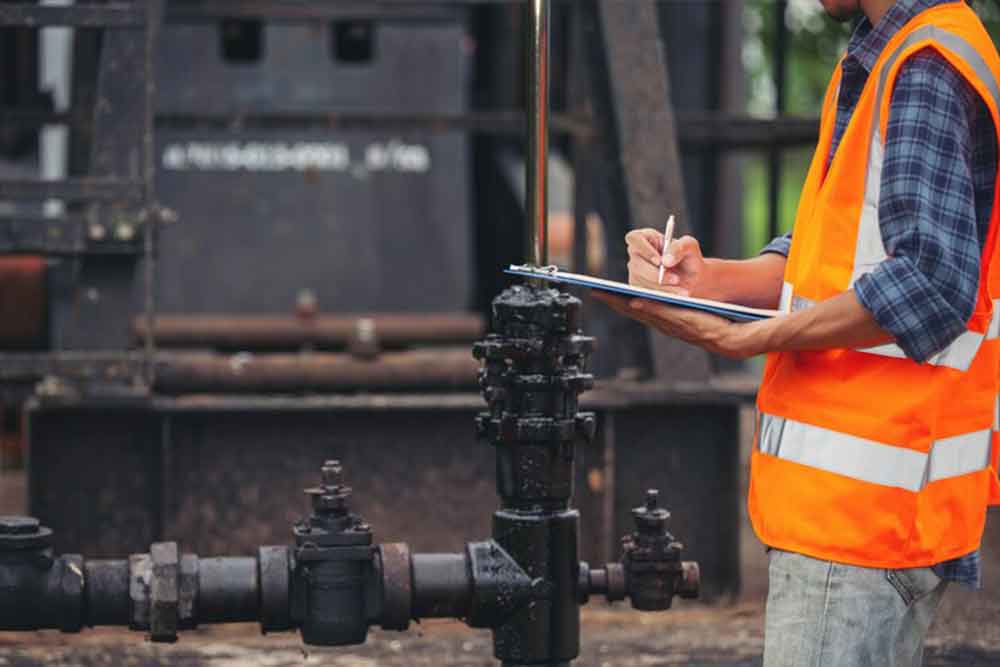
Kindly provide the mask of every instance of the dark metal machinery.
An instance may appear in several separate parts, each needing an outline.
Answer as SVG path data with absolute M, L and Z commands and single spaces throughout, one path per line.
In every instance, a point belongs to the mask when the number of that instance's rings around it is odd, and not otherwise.
M 411 550 L 378 548 L 370 563 L 409 563 L 411 616 L 471 616 L 468 570 L 478 557 L 456 541 L 452 525 L 468 521 L 486 535 L 494 498 L 482 492 L 490 477 L 485 447 L 471 452 L 463 443 L 480 401 L 473 392 L 478 365 L 462 347 L 481 336 L 481 319 L 314 313 L 307 300 L 288 318 L 165 316 L 142 294 L 140 316 L 89 298 L 89 286 L 120 298 L 131 290 L 134 274 L 153 283 L 157 214 L 144 159 L 104 149 L 94 174 L 67 183 L 1 184 L 0 199 L 83 198 L 61 218 L 0 218 L 0 253 L 45 253 L 49 259 L 82 258 L 80 273 L 57 271 L 51 288 L 72 292 L 53 318 L 80 317 L 71 345 L 0 351 L 0 401 L 22 405 L 25 440 L 30 442 L 29 510 L 54 530 L 33 543 L 103 557 L 143 550 L 151 542 L 177 539 L 199 554 L 250 553 L 259 544 L 278 543 L 289 522 L 290 500 L 314 461 L 333 448 L 370 487 L 353 505 L 383 533 L 407 538 Z M 575 328 L 547 330 L 529 312 L 578 319 L 580 306 L 567 297 L 524 286 L 500 296 L 493 336 L 481 345 L 490 415 L 478 421 L 483 435 L 494 443 L 503 509 L 493 521 L 493 541 L 523 572 L 543 581 L 525 606 L 495 612 L 508 648 L 518 641 L 540 661 L 565 662 L 573 643 L 576 608 L 567 593 L 621 596 L 632 586 L 661 586 L 633 596 L 635 606 L 657 606 L 694 571 L 680 567 L 678 550 L 663 532 L 663 511 L 645 509 L 620 563 L 605 568 L 584 566 L 616 559 L 616 537 L 632 523 L 636 489 L 673 481 L 663 494 L 679 512 L 675 525 L 706 573 L 705 596 L 731 595 L 738 588 L 737 416 L 751 390 L 727 391 L 712 383 L 704 359 L 679 354 L 641 331 L 590 316 L 585 328 L 604 342 L 597 370 Z M 717 114 L 672 113 L 665 61 L 658 57 L 655 0 L 571 0 L 587 72 L 585 100 L 550 115 L 553 138 L 588 152 L 611 196 L 602 206 L 610 238 L 632 227 L 660 225 L 663 210 L 683 205 L 677 166 L 663 167 L 663 156 L 689 146 L 749 147 L 807 141 L 816 133 L 814 121 L 756 121 Z M 520 96 L 496 101 L 500 110 L 467 112 L 331 111 L 221 113 L 216 109 L 143 115 L 151 82 L 135 79 L 115 96 L 135 98 L 99 121 L 136 133 L 143 147 L 157 129 L 223 132 L 231 128 L 441 133 L 467 131 L 488 139 L 529 135 L 540 149 L 547 140 L 542 104 L 521 112 Z M 192 558 L 178 555 L 178 626 L 255 617 L 274 630 L 281 615 L 250 589 L 227 590 L 229 573 L 270 591 L 275 577 L 301 566 L 295 551 L 311 542 L 296 531 L 297 546 L 243 559 L 200 558 L 195 578 Z M 137 39 L 110 61 L 138 63 L 147 75 L 156 31 L 139 34 L 148 3 L 78 3 L 71 8 L 0 2 L 0 25 L 72 24 L 91 36 L 77 48 L 95 50 L 99 28 L 130 31 Z M 215 23 L 224 19 L 333 21 L 347 12 L 366 19 L 372 2 L 190 0 L 166 4 L 167 18 Z M 72 563 L 83 574 L 84 617 L 95 623 L 122 622 L 121 600 L 100 587 L 118 585 L 128 570 L 89 559 Z M 0 107 L 0 123 L 62 123 L 87 135 L 94 116 L 82 103 L 67 111 Z M 73 593 L 73 566 L 17 550 L 19 560 L 33 560 L 40 600 Z M 539 149 L 529 161 L 533 260 L 544 264 L 544 162 Z M 377 10 L 416 17 L 418 5 L 520 5 L 536 13 L 549 4 L 520 0 L 385 0 Z M 411 533 L 413 512 L 386 509 L 384 498 L 404 480 L 409 508 L 436 504 L 442 512 Z M 622 368 L 654 380 L 604 379 L 581 403 L 595 418 L 578 420 L 577 392 L 589 371 L 611 379 Z M 362 577 L 366 606 L 378 588 L 366 562 L 343 558 L 331 575 Z M 97 340 L 88 321 L 120 321 L 121 340 Z M 170 547 L 151 550 L 148 563 L 162 562 L 169 609 Z M 123 209 L 137 226 L 126 242 L 111 223 Z M 552 639 L 526 638 L 527 617 L 548 624 Z M 237 536 L 217 518 L 222 511 L 246 521 Z M 315 532 L 336 533 L 346 520 L 319 518 Z M 575 485 L 575 505 L 594 519 L 581 526 L 569 504 L 570 485 Z M 361 554 L 365 544 L 336 544 L 321 548 L 354 549 L 328 555 Z M 529 44 L 548 45 L 540 20 Z M 453 344 L 449 349 L 407 350 L 413 344 Z M 578 351 L 553 360 L 548 344 Z M 491 358 L 497 349 L 517 350 L 520 357 Z M 529 548 L 537 538 L 552 547 L 543 554 Z M 302 581 L 291 599 L 306 605 Z M 479 222 L 514 237 L 510 226 Z M 534 87 L 549 81 L 532 68 Z M 523 239 L 517 234 L 517 261 L 523 261 Z M 665 424 L 673 436 L 667 443 L 658 434 Z M 311 637 L 326 633 L 318 624 L 306 630 Z M 420 551 L 455 551 L 437 558 Z M 79 103 L 101 97 L 91 90 Z M 525 95 L 525 108 L 541 97 Z
M 499 532 L 493 539 L 468 544 L 462 553 L 413 553 L 405 543 L 374 544 L 372 528 L 350 510 L 351 489 L 341 483 L 339 463 L 330 460 L 323 465 L 321 485 L 306 491 L 312 498 L 313 514 L 294 525 L 294 546 L 261 546 L 253 556 L 206 558 L 180 552 L 175 542 L 154 543 L 148 552 L 119 559 L 87 559 L 77 554 L 55 555 L 51 546 L 52 532 L 31 517 L 0 517 L 0 581 L 5 593 L 0 599 L 0 630 L 56 629 L 70 633 L 97 626 L 123 626 L 146 633 L 154 642 L 176 642 L 179 631 L 215 623 L 258 622 L 264 633 L 298 629 L 306 645 L 343 646 L 364 643 L 371 625 L 404 632 L 412 620 L 458 617 L 474 628 L 493 629 L 496 657 L 506 665 L 567 665 L 579 651 L 579 606 L 596 594 L 613 601 L 629 598 L 637 609 L 652 611 L 668 609 L 674 596 L 698 596 L 698 565 L 680 561 L 680 546 L 663 527 L 668 513 L 655 507 L 655 491 L 645 505 L 635 510 L 636 532 L 626 537 L 622 560 L 597 570 L 570 559 L 576 554 L 568 524 L 552 534 L 560 538 L 550 544 L 535 541 L 545 517 L 519 511 L 521 527 L 506 523 L 504 510 L 497 513 Z
M 591 441 L 597 428 L 594 414 L 579 411 L 579 395 L 594 385 L 586 366 L 594 341 L 580 332 L 580 300 L 537 284 L 509 288 L 493 302 L 493 333 L 474 347 L 474 356 L 483 363 L 478 380 L 489 409 L 477 418 L 477 435 L 495 448 L 497 490 L 502 505 L 493 517 L 492 539 L 468 544 L 462 554 L 418 554 L 404 544 L 374 545 L 371 527 L 350 510 L 351 490 L 342 483 L 340 463 L 331 460 L 323 466 L 321 485 L 308 490 L 313 514 L 293 526 L 294 547 L 260 547 L 255 558 L 201 558 L 180 552 L 175 542 L 162 542 L 125 560 L 87 560 L 77 555 L 54 556 L 50 531 L 31 518 L 0 518 L 0 582 L 6 594 L 0 601 L 0 629 L 56 628 L 70 632 L 92 625 L 113 624 L 148 632 L 153 641 L 175 641 L 179 630 L 203 623 L 257 620 L 265 632 L 298 628 L 307 645 L 341 646 L 364 642 L 370 625 L 405 631 L 412 618 L 460 617 L 473 627 L 493 629 L 495 656 L 507 667 L 568 665 L 580 652 L 580 605 L 596 594 L 613 601 L 629 597 L 637 610 L 668 610 L 674 596 L 697 597 L 699 586 L 698 565 L 681 561 L 681 546 L 665 528 L 669 514 L 657 506 L 657 492 L 649 491 L 645 506 L 634 510 L 635 531 L 624 539 L 621 561 L 593 569 L 578 560 L 579 513 L 571 507 L 576 446 Z M 528 190 L 532 220 L 532 259 L 545 262 L 548 117 L 548 0 L 530 0 L 529 58 L 533 96 Z
M 369 626 L 405 631 L 413 618 L 454 617 L 494 633 L 494 654 L 505 666 L 568 665 L 580 652 L 579 606 L 596 594 L 613 601 L 629 598 L 636 609 L 654 611 L 669 609 L 674 596 L 697 597 L 700 577 L 697 564 L 681 561 L 682 547 L 667 530 L 668 513 L 657 506 L 657 491 L 649 491 L 645 505 L 634 510 L 635 531 L 623 540 L 622 560 L 594 569 L 577 559 L 579 513 L 571 507 L 575 447 L 594 436 L 594 416 L 578 410 L 578 397 L 594 380 L 584 369 L 594 340 L 579 333 L 580 300 L 555 290 L 516 285 L 494 301 L 494 333 L 475 346 L 475 355 L 483 361 L 479 379 L 489 409 L 476 420 L 480 438 L 495 448 L 497 485 L 502 507 L 494 514 L 492 539 L 468 544 L 462 554 L 413 554 L 407 544 L 374 544 L 372 528 L 351 510 L 351 489 L 342 483 L 340 462 L 325 462 L 320 485 L 306 490 L 312 505 L 312 516 L 293 525 L 294 547 L 263 546 L 254 557 L 201 558 L 180 552 L 175 542 L 153 543 L 149 552 L 115 560 L 90 560 L 78 555 L 54 555 L 50 531 L 33 518 L 0 517 L 0 630 L 52 628 L 70 632 L 97 625 L 122 625 L 147 633 L 155 641 L 175 642 L 178 631 L 210 623 L 258 621 L 264 632 L 298 629 L 307 645 L 338 646 L 364 643 Z
M 288 523 L 289 499 L 311 472 L 308 463 L 334 448 L 373 488 L 358 500 L 364 515 L 388 534 L 404 535 L 419 550 L 458 550 L 452 525 L 468 522 L 485 535 L 493 505 L 489 494 L 466 492 L 488 486 L 490 457 L 462 445 L 480 401 L 474 393 L 477 364 L 463 347 L 481 335 L 481 325 L 422 315 L 410 320 L 310 312 L 309 303 L 287 318 L 156 315 L 151 338 L 144 315 L 128 330 L 129 317 L 91 302 L 84 287 L 94 277 L 101 291 L 127 291 L 116 261 L 85 261 L 71 304 L 90 318 L 120 321 L 127 338 L 140 345 L 156 342 L 153 386 L 132 382 L 145 368 L 143 351 L 122 353 L 117 343 L 100 340 L 104 353 L 78 339 L 72 351 L 0 353 L 0 391 L 15 405 L 27 395 L 22 431 L 29 446 L 29 511 L 54 530 L 54 548 L 102 557 L 143 550 L 148 543 L 177 538 L 197 552 L 219 554 L 280 540 Z M 665 477 L 676 481 L 664 492 L 678 512 L 678 527 L 704 568 L 708 597 L 730 594 L 737 588 L 735 465 L 738 409 L 747 392 L 719 390 L 704 380 L 677 388 L 674 366 L 657 383 L 605 380 L 583 400 L 597 422 L 593 444 L 577 447 L 576 504 L 599 519 L 580 527 L 580 555 L 593 563 L 614 558 L 617 537 L 631 522 L 632 486 L 655 486 Z M 605 54 L 591 74 L 598 98 L 620 71 L 656 82 L 656 91 L 637 100 L 635 84 L 616 92 L 613 117 L 576 111 L 551 115 L 554 139 L 569 134 L 581 143 L 636 135 L 636 119 L 671 112 L 659 80 L 667 75 L 657 58 L 627 44 L 642 39 L 655 46 L 659 39 L 650 20 L 637 35 L 628 14 L 635 9 L 656 14 L 654 0 L 562 2 L 585 17 L 583 43 Z M 231 117 L 215 109 L 157 115 L 159 129 L 294 128 L 440 133 L 458 128 L 492 136 L 520 136 L 536 115 L 515 111 L 520 100 L 495 100 L 503 110 L 466 113 L 361 112 L 239 113 Z M 228 18 L 285 23 L 380 14 L 423 16 L 424 5 L 501 5 L 500 0 L 393 0 L 383 3 L 179 1 L 165 5 L 166 21 L 215 23 Z M 673 132 L 658 124 L 639 144 L 616 139 L 615 165 L 633 166 L 615 195 L 635 200 L 628 215 L 607 215 L 610 224 L 645 225 L 658 207 L 649 203 L 660 176 L 643 185 L 634 150 L 655 154 Z M 87 110 L 81 107 L 62 113 L 0 109 L 0 121 L 59 122 L 86 129 Z M 99 22 L 122 14 L 78 3 L 73 10 L 42 9 L 31 21 Z M 407 508 L 438 505 L 443 509 L 412 532 L 413 510 L 389 511 L 384 499 L 404 482 Z M 646 346 L 646 337 L 619 339 L 601 330 L 604 351 Z M 212 518 L 220 513 L 244 518 L 246 529 L 235 536 Z M 113 234 L 98 244 L 81 226 L 84 250 L 118 248 Z M 38 5 L 19 4 L 0 18 L 25 22 Z M 701 137 L 727 120 L 700 119 Z M 456 347 L 409 350 L 396 347 L 443 342 Z M 665 422 L 675 437 L 663 444 L 656 433 Z M 685 506 L 705 508 L 714 519 L 706 521 Z M 687 142 L 689 122 L 681 118 L 678 138 Z M 518 236 L 516 261 L 523 261 L 523 242 Z M 648 174 L 662 173 L 662 165 L 652 161 Z M 60 225 L 46 218 L 37 229 Z M 629 358 L 620 367 L 643 367 Z

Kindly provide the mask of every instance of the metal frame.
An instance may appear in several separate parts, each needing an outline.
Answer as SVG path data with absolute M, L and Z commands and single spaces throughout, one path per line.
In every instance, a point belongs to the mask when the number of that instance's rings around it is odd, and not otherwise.
M 116 2 L 103 5 L 91 5 L 79 4 L 68 6 L 51 6 L 32 4 L 0 4 L 0 26 L 9 27 L 28 27 L 61 26 L 87 28 L 144 28 L 147 24 L 147 12 L 143 3 Z
M 65 179 L 60 181 L 16 180 L 0 180 L 0 192 L 4 199 L 36 201 L 55 199 L 84 204 L 109 203 L 130 203 L 140 206 L 144 220 L 143 257 L 145 261 L 145 316 L 151 330 L 155 319 L 155 225 L 158 219 L 154 188 L 155 167 L 153 153 L 153 97 L 155 90 L 152 59 L 155 51 L 158 24 L 162 10 L 162 0 L 139 0 L 131 3 L 87 4 L 79 3 L 69 6 L 53 6 L 30 4 L 0 4 L 0 26 L 38 28 L 48 26 L 64 26 L 92 29 L 143 29 L 144 46 L 142 120 L 143 136 L 141 178 L 137 180 L 86 177 Z M 42 237 L 47 240 L 30 249 L 48 254 L 76 254 L 81 248 L 81 222 L 64 217 L 51 219 L 23 219 L 2 221 L 9 238 L 19 236 L 14 230 L 22 223 L 44 225 Z M 146 340 L 143 376 L 147 387 L 152 387 L 154 375 L 155 340 L 150 336 Z M 66 238 L 62 233 L 67 225 L 76 228 L 76 234 Z M 56 238 L 58 243 L 48 242 Z
M 816 139 L 816 119 L 795 118 L 760 119 L 716 113 L 672 114 L 668 89 L 661 88 L 660 80 L 666 81 L 664 64 L 644 78 L 657 83 L 652 93 L 628 84 L 630 68 L 639 61 L 628 59 L 629 28 L 613 17 L 625 10 L 617 0 L 573 2 L 576 11 L 593 12 L 589 30 L 602 32 L 604 42 L 592 46 L 591 70 L 600 81 L 592 85 L 597 113 L 554 113 L 539 117 L 540 108 L 479 110 L 464 114 L 350 113 L 220 115 L 204 114 L 153 114 L 153 53 L 160 19 L 182 22 L 213 21 L 223 17 L 258 18 L 272 20 L 307 21 L 379 16 L 428 16 L 427 7 L 521 5 L 537 14 L 544 5 L 546 19 L 553 0 L 338 0 L 324 4 L 301 0 L 184 0 L 163 5 L 163 0 L 53 6 L 0 3 L 0 25 L 36 27 L 54 25 L 110 29 L 145 29 L 142 171 L 140 179 L 75 178 L 57 182 L 3 181 L 0 187 L 5 199 L 61 199 L 85 204 L 120 202 L 136 203 L 145 210 L 141 253 L 144 260 L 144 317 L 154 332 L 156 283 L 155 229 L 163 211 L 155 202 L 153 139 L 154 128 L 249 127 L 316 127 L 361 130 L 382 129 L 439 132 L 459 130 L 486 134 L 519 135 L 527 129 L 535 144 L 545 150 L 549 132 L 570 137 L 588 155 L 595 157 L 594 144 L 603 144 L 607 159 L 618 160 L 624 147 L 619 139 L 634 134 L 622 123 L 640 123 L 636 106 L 669 120 L 656 133 L 672 145 L 670 162 L 677 165 L 676 146 L 713 146 L 721 150 L 770 148 L 773 175 L 781 146 L 806 144 Z M 23 216 L 0 218 L 0 252 L 32 252 L 63 256 L 135 253 L 135 244 L 89 242 L 90 215 L 73 214 L 58 218 Z M 644 226 L 654 223 L 648 207 L 640 203 L 652 173 L 662 172 L 662 157 L 638 162 L 642 147 L 637 144 L 617 172 L 624 180 L 616 188 L 615 200 L 631 224 Z M 91 114 L 81 108 L 59 113 L 44 109 L 0 108 L 0 122 L 37 127 L 52 123 L 83 129 L 92 123 Z M 546 263 L 543 219 L 546 169 L 529 164 L 530 219 L 534 228 L 531 255 L 537 263 Z M 639 365 L 658 369 L 663 375 L 670 357 L 671 377 L 677 378 L 676 351 L 658 348 Z M 146 386 L 153 388 L 156 348 L 155 338 L 148 336 L 143 341 Z M 673 168 L 664 184 L 675 209 L 683 208 L 683 190 Z M 527 41 L 532 53 L 547 53 L 547 30 L 539 30 Z M 635 5 L 652 16 L 656 3 L 649 1 L 627 7 L 633 25 Z M 708 370 L 699 360 L 690 373 L 702 378 Z M 776 200 L 777 178 L 772 178 L 771 204 Z M 534 89 L 546 88 L 537 77 L 531 82 Z M 777 206 L 772 205 L 772 227 L 776 227 Z M 537 75 L 542 64 L 536 61 L 529 70 Z

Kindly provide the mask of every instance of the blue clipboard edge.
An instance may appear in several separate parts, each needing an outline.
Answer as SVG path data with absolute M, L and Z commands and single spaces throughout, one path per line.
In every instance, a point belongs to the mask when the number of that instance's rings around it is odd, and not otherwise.
M 503 273 L 524 277 L 541 279 L 561 284 L 572 285 L 657 301 L 668 305 L 696 310 L 721 316 L 734 321 L 748 322 L 769 319 L 777 315 L 776 310 L 771 314 L 758 313 L 732 309 L 703 302 L 684 299 L 664 293 L 655 293 L 630 287 L 620 283 L 608 284 L 595 281 L 587 277 L 574 274 L 570 276 L 547 268 L 541 269 L 512 265 Z

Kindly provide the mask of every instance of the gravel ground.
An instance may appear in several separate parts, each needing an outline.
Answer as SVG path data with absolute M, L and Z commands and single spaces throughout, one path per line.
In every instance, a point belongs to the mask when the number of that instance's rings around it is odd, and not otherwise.
M 72 637 L 53 632 L 0 634 L 0 664 L 4 667 L 34 667 L 44 665 L 95 667 L 126 665 L 138 667 L 180 666 L 229 667 L 295 667 L 313 665 L 336 667 L 408 667 L 412 666 L 471 667 L 494 667 L 489 632 L 475 631 L 453 622 L 430 622 L 405 633 L 373 632 L 365 646 L 334 649 L 303 648 L 294 635 L 259 636 L 255 626 L 244 625 L 187 633 L 176 645 L 156 645 L 142 641 L 140 636 L 119 630 L 96 630 Z M 585 609 L 581 658 L 574 664 L 583 667 L 648 667 L 662 665 L 747 666 L 759 665 L 762 642 L 762 607 L 753 603 L 722 607 L 692 605 L 664 614 L 641 614 L 628 610 L 605 610 L 600 607 Z M 1000 642 L 935 631 L 928 645 L 928 665 L 1000 665 Z

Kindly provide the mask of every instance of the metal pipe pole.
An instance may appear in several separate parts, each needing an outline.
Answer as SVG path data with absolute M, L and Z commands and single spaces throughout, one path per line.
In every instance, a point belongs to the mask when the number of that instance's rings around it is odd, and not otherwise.
M 786 54 L 788 35 L 785 19 L 788 4 L 787 0 L 778 0 L 775 5 L 774 28 L 775 32 L 772 55 L 773 77 L 775 92 L 775 105 L 776 117 L 780 118 L 785 110 L 786 85 Z M 769 174 L 768 186 L 769 216 L 769 241 L 779 235 L 781 221 L 780 200 L 782 153 L 779 147 L 773 147 L 769 152 L 768 162 Z
M 528 66 L 527 115 L 528 134 L 527 151 L 526 187 L 530 234 L 529 261 L 537 266 L 545 266 L 548 262 L 548 236 L 547 232 L 548 194 L 549 95 L 550 89 L 549 71 L 550 45 L 550 21 L 551 13 L 550 0 L 530 0 L 527 9 L 529 16 L 527 22 L 529 33 L 526 43 L 526 61 Z
M 143 158 L 142 173 L 145 220 L 143 231 L 144 301 L 143 314 L 147 333 L 144 342 L 144 380 L 147 388 L 150 392 L 155 382 L 155 362 L 156 350 L 155 337 L 156 299 L 158 290 L 155 246 L 157 226 L 160 222 L 160 213 L 155 196 L 155 145 L 154 141 L 155 53 L 163 7 L 162 0 L 144 3 L 146 7 L 144 42 L 143 136 L 142 150 Z

